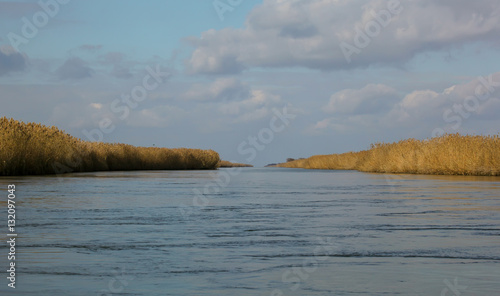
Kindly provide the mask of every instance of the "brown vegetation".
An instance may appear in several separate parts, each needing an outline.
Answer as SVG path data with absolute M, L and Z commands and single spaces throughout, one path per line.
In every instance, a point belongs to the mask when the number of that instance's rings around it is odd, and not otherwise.
M 211 150 L 189 149 L 183 148 L 173 149 L 150 147 L 139 147 L 123 144 L 82 141 L 54 127 L 49 127 L 35 123 L 26 123 L 3 117 L 0 121 L 0 175 L 25 175 L 56 174 L 72 172 L 102 171 L 113 170 L 169 170 L 192 169 L 217 169 L 220 159 L 218 153 Z
M 221 160 L 219 164 L 220 167 L 223 168 L 240 167 L 252 167 L 254 166 L 249 164 L 235 163 L 223 160 Z
M 307 159 L 297 160 L 277 165 L 281 167 L 316 169 L 357 170 L 366 172 L 391 173 L 431 174 L 448 175 L 467 175 L 500 176 L 500 139 L 499 135 L 491 136 L 465 136 L 457 134 L 451 134 L 423 141 L 412 139 L 404 140 L 394 143 L 381 143 L 373 144 L 369 150 L 339 154 L 313 156 Z

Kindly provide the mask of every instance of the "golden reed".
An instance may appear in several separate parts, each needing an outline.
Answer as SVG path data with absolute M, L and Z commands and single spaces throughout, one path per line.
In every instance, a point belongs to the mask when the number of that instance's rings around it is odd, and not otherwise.
M 212 150 L 189 149 L 183 148 L 173 149 L 150 147 L 139 147 L 123 144 L 84 141 L 67 134 L 54 126 L 50 127 L 35 123 L 26 123 L 3 117 L 0 121 L 0 176 L 56 174 L 61 173 L 118 170 L 173 170 L 196 169 L 217 169 L 220 161 L 219 154 Z
M 468 175 L 491 176 L 500 176 L 500 139 L 499 135 L 491 136 L 476 136 L 453 134 L 448 134 L 443 136 L 426 140 L 418 140 L 412 139 L 404 140 L 394 143 L 382 143 L 372 144 L 369 150 L 357 152 L 351 152 L 342 154 L 320 155 L 277 165 L 281 167 L 315 169 L 350 170 L 356 170 L 365 172 L 390 173 L 428 174 L 443 175 Z
M 223 168 L 241 167 L 253 167 L 253 165 L 240 163 L 234 163 L 229 161 L 221 160 L 220 163 L 220 167 Z

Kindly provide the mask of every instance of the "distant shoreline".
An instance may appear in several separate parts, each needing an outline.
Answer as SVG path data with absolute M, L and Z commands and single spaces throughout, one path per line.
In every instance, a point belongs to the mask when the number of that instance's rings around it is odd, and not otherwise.
M 303 159 L 296 160 L 274 165 L 278 167 L 313 169 L 348 170 L 356 170 L 361 172 L 415 174 L 442 175 L 498 176 L 500 176 L 500 136 L 465 136 L 457 134 L 450 134 L 427 140 L 408 139 L 393 143 L 382 143 L 372 144 L 371 149 L 365 151 L 326 155 L 318 155 Z
M 219 167 L 221 168 L 225 168 L 242 167 L 253 167 L 253 165 L 240 163 L 234 163 L 229 161 L 221 160 L 219 164 Z

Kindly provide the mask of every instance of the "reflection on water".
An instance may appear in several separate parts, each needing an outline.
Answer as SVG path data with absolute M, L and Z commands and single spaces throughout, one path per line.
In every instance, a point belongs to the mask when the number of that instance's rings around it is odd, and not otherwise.
M 25 177 L 0 179 L 1 186 L 12 183 L 17 185 L 18 279 L 17 295 L 379 295 L 453 295 L 449 285 L 462 289 L 457 291 L 463 295 L 497 295 L 500 257 L 500 177 L 397 175 L 366 174 L 352 171 L 324 171 L 269 168 L 265 169 L 249 168 L 232 177 L 228 186 L 219 188 L 220 192 L 205 195 L 207 205 L 193 206 L 194 189 L 202 190 L 206 184 L 216 182 L 224 172 L 193 171 L 109 172 L 74 174 L 58 177 Z M 10 292 L 5 283 L 0 289 L 0 293 Z M 7 266 L 6 256 L 1 255 L 0 264 Z

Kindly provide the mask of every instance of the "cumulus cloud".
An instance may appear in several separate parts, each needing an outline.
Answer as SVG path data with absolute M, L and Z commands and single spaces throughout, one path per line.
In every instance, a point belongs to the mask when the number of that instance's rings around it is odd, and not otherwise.
M 112 65 L 111 75 L 117 78 L 124 79 L 128 79 L 133 77 L 130 68 L 125 59 L 125 54 L 118 52 L 108 52 L 100 57 L 100 62 L 105 65 Z
M 396 109 L 399 114 L 398 121 L 406 120 L 412 118 L 418 118 L 423 119 L 429 117 L 435 117 L 439 111 L 446 102 L 445 98 L 447 94 L 443 93 L 441 94 L 431 90 L 418 90 L 411 93 L 407 94 L 401 102 L 397 105 Z
M 246 124 L 267 118 L 272 115 L 272 108 L 282 107 L 283 103 L 280 97 L 261 90 L 252 90 L 247 98 L 234 101 L 198 101 L 195 106 L 183 105 L 181 101 L 177 106 L 174 103 L 166 105 L 161 104 L 132 112 L 126 122 L 127 126 L 140 127 L 171 127 L 177 125 L 190 126 L 204 133 L 209 133 L 232 130 L 239 124 Z
M 271 112 L 272 107 L 281 102 L 281 97 L 276 95 L 271 94 L 262 90 L 253 90 L 248 98 L 240 101 L 222 103 L 218 108 L 219 112 L 225 115 L 233 115 L 233 122 L 248 122 L 258 120 L 268 116 Z
M 406 95 L 401 102 L 396 105 L 387 116 L 388 121 L 401 123 L 410 125 L 415 124 L 425 125 L 429 129 L 439 128 L 447 132 L 458 132 L 467 122 L 481 121 L 498 120 L 498 116 L 491 115 L 500 113 L 500 104 L 498 104 L 500 93 L 500 72 L 485 77 L 481 76 L 466 83 L 454 85 L 440 92 L 436 92 L 431 90 L 418 90 Z
M 250 87 L 246 84 L 235 78 L 221 78 L 216 80 L 209 85 L 203 84 L 196 84 L 188 91 L 182 97 L 189 100 L 210 101 L 225 101 L 238 100 L 243 98 L 247 98 L 250 94 Z
M 451 133 L 463 131 L 474 132 L 474 130 L 465 128 L 479 122 L 498 122 L 498 115 L 500 111 L 500 72 L 483 77 L 479 77 L 465 83 L 453 85 L 441 91 L 427 90 L 414 90 L 401 97 L 396 90 L 388 86 L 371 84 L 359 89 L 346 89 L 333 94 L 329 102 L 324 108 L 326 112 L 331 113 L 336 116 L 322 119 L 309 127 L 308 131 L 312 133 L 327 130 L 334 130 L 340 132 L 358 130 L 375 126 L 377 129 L 398 127 L 402 130 L 409 128 L 413 131 L 419 131 L 422 136 L 430 137 L 436 129 Z
M 497 37 L 500 32 L 500 7 L 495 0 L 468 1 L 464 0 L 425 0 L 401 1 L 363 0 L 342 1 L 336 0 L 296 0 L 292 1 L 272 0 L 266 0 L 256 8 L 248 15 L 244 28 L 238 29 L 227 28 L 220 30 L 210 30 L 202 33 L 201 37 L 187 39 L 195 49 L 186 64 L 191 73 L 219 74 L 236 73 L 251 67 L 292 67 L 296 66 L 326 70 L 363 67 L 375 64 L 400 64 L 406 62 L 419 53 L 436 50 L 447 49 L 471 42 L 481 41 L 494 44 L 498 42 Z M 360 50 L 350 55 L 351 62 L 347 61 L 340 44 L 348 44 Z M 365 39 L 358 37 L 363 34 L 368 35 Z
M 0 76 L 7 74 L 11 72 L 21 71 L 25 69 L 27 64 L 28 59 L 27 56 L 17 51 L 10 46 L 0 46 Z
M 196 84 L 181 96 L 187 101 L 197 101 L 200 109 L 204 110 L 203 112 L 216 114 L 229 122 L 237 123 L 255 121 L 263 118 L 271 113 L 271 109 L 282 102 L 281 97 L 261 89 L 253 89 L 247 84 L 235 78 L 220 78 L 208 84 Z
M 186 118 L 185 117 L 189 114 L 183 109 L 175 106 L 165 105 L 144 109 L 132 112 L 130 116 L 127 120 L 127 125 L 135 127 L 167 127 L 171 125 L 175 124 L 179 121 Z
M 394 103 L 398 101 L 399 97 L 398 92 L 394 89 L 388 86 L 381 84 L 370 84 L 359 90 L 353 89 L 348 89 L 340 91 L 331 96 L 329 103 L 325 106 L 324 110 L 329 113 L 367 114 L 372 113 L 378 113 L 392 108 Z
M 88 66 L 86 62 L 80 58 L 74 57 L 66 60 L 63 65 L 60 66 L 56 71 L 57 76 L 62 80 L 69 79 L 82 79 L 91 77 L 94 73 L 94 70 Z

